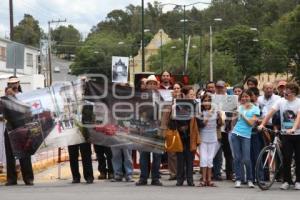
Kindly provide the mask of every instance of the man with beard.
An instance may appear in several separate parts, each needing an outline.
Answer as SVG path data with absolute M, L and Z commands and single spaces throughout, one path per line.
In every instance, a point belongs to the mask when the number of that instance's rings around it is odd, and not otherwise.
M 167 89 L 172 89 L 171 76 L 170 72 L 166 71 L 164 71 L 161 75 L 161 80 L 160 89 L 165 89 L 169 90 Z

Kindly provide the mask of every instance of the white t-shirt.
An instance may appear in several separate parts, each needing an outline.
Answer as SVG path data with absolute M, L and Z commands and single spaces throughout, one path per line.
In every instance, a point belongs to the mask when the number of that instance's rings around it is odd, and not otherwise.
M 272 107 L 275 103 L 277 101 L 282 97 L 279 96 L 274 94 L 268 99 L 266 99 L 265 96 L 259 96 L 258 99 L 258 103 L 260 108 L 262 112 L 262 117 L 264 117 L 268 114 Z M 270 119 L 269 124 L 272 124 L 272 119 Z
M 293 101 L 288 101 L 284 98 L 282 98 L 275 102 L 275 103 L 272 108 L 276 110 L 276 111 L 280 110 L 281 124 L 281 130 L 283 130 L 292 129 L 297 117 L 297 114 L 300 110 L 300 99 L 297 98 Z M 300 129 L 296 129 L 295 134 L 292 135 L 300 135 Z
M 203 128 L 202 128 L 200 133 L 201 141 L 204 142 L 210 143 L 217 142 L 217 113 L 216 111 L 212 111 L 211 116 L 208 120 L 208 121 L 207 125 Z M 207 118 L 208 114 L 208 111 L 203 111 L 203 114 L 204 118 Z

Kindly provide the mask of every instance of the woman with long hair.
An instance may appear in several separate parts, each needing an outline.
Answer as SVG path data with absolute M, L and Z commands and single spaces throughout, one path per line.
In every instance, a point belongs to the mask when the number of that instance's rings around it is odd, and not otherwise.
M 248 183 L 248 187 L 252 188 L 254 187 L 253 182 L 253 178 L 250 153 L 251 142 L 252 126 L 256 123 L 257 119 L 260 114 L 260 111 L 258 107 L 254 105 L 251 101 L 252 92 L 249 89 L 244 91 L 240 94 L 239 99 L 240 105 L 238 109 L 238 119 L 236 124 L 233 129 L 232 134 L 232 140 L 234 160 L 234 165 L 236 177 L 235 187 L 240 189 L 243 173 L 242 169 L 245 164 L 246 170 L 246 176 Z
M 201 140 L 200 149 L 200 165 L 202 172 L 202 176 L 203 180 L 200 184 L 201 187 L 206 186 L 211 186 L 211 187 L 215 186 L 211 180 L 213 164 L 213 161 L 218 144 L 217 133 L 217 128 L 222 126 L 222 121 L 220 113 L 215 110 L 212 105 L 212 98 L 210 94 L 207 93 L 202 96 L 201 101 L 201 115 L 203 123 L 203 127 L 201 128 L 200 135 Z
M 196 120 L 194 116 L 193 116 L 189 119 L 175 120 L 176 128 L 180 134 L 180 137 L 183 144 L 183 152 L 178 152 L 176 153 L 177 157 L 177 181 L 176 186 L 182 186 L 185 179 L 186 177 L 188 186 L 194 186 L 193 175 L 193 167 L 194 155 L 200 142 L 199 133 L 199 131 Z M 184 87 L 182 90 L 183 96 L 184 94 L 184 99 L 195 100 L 195 93 L 193 88 L 191 87 Z

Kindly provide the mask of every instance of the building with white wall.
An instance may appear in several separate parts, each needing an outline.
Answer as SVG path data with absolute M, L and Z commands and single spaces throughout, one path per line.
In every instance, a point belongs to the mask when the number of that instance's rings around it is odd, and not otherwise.
M 26 91 L 30 90 L 44 87 L 44 76 L 39 74 L 39 65 L 38 58 L 40 53 L 39 49 L 31 46 L 25 45 L 24 46 L 24 65 L 23 69 L 17 69 L 17 74 L 16 72 L 17 77 L 19 77 L 21 85 L 24 89 L 22 90 Z M 8 77 L 14 75 L 14 69 L 10 68 L 7 68 L 7 49 L 8 45 L 13 41 L 7 40 L 9 39 L 0 38 L 0 95 L 3 95 L 6 84 Z
M 17 75 L 29 75 L 38 74 L 38 63 L 39 49 L 34 47 L 25 45 L 24 56 L 24 69 L 17 69 Z M 11 41 L 7 39 L 0 38 L 0 77 L 2 77 L 6 74 L 11 75 L 13 75 L 14 71 L 14 69 L 10 69 L 6 68 L 7 54 L 7 47 L 10 42 L 11 44 Z

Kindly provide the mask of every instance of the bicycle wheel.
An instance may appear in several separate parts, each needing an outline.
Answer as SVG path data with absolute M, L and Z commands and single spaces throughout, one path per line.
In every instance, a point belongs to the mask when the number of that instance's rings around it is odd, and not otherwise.
M 275 147 L 271 146 L 268 146 L 263 148 L 259 155 L 256 163 L 255 172 L 256 180 L 258 185 L 261 190 L 268 190 L 273 184 L 275 180 L 279 170 L 279 158 Z

